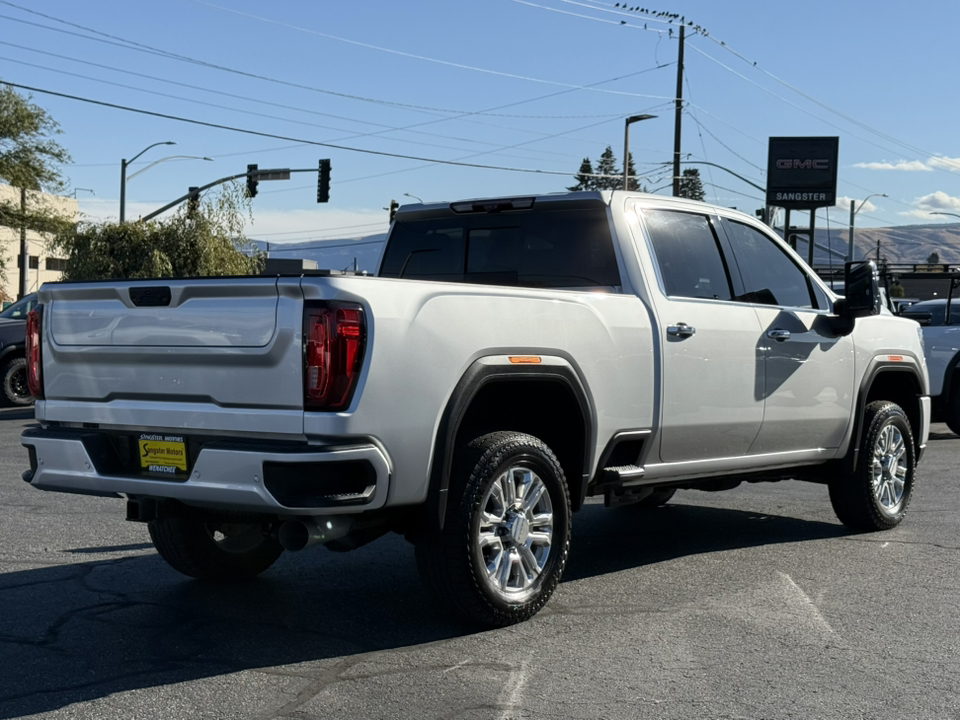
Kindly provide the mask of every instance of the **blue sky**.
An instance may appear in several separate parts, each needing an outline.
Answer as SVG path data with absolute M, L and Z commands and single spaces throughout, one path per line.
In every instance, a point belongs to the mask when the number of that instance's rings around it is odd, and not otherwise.
M 709 201 L 751 212 L 763 204 L 762 194 L 732 172 L 764 187 L 768 136 L 836 136 L 840 137 L 839 207 L 830 211 L 829 224 L 847 226 L 850 199 L 866 200 L 856 218 L 858 228 L 959 221 L 955 217 L 929 215 L 933 211 L 960 213 L 960 103 L 955 82 L 958 52 L 951 32 L 960 25 L 960 3 L 920 1 L 908 5 L 841 0 L 798 3 L 691 1 L 622 9 L 614 2 L 535 0 L 365 2 L 216 0 L 73 0 L 0 0 L 0 80 L 35 88 L 231 128 L 227 129 L 142 114 L 34 91 L 32 100 L 48 110 L 63 128 L 59 140 L 74 156 L 64 172 L 90 219 L 117 218 L 121 163 L 155 142 L 172 141 L 177 145 L 150 148 L 128 171 L 127 200 L 127 219 L 151 212 L 196 186 L 247 170 L 245 166 L 312 168 L 325 157 L 333 164 L 330 203 L 316 204 L 316 174 L 302 173 L 282 182 L 261 182 L 248 236 L 276 242 L 359 236 L 385 231 L 390 199 L 402 202 L 563 191 L 585 156 L 596 160 L 608 144 L 622 159 L 625 117 L 646 112 L 658 117 L 631 126 L 631 151 L 649 189 L 669 194 L 677 73 L 677 28 L 657 13 L 676 13 L 705 31 L 687 33 L 682 141 L 683 158 L 699 166 Z M 818 228 L 829 219 L 821 210 Z

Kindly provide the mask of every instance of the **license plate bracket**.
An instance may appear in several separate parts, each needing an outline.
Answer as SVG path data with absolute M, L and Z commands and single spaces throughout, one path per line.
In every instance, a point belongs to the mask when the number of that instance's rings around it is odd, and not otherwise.
M 186 475 L 188 471 L 187 445 L 185 436 L 162 433 L 141 433 L 138 437 L 137 443 L 140 466 L 141 470 L 150 473 L 154 473 L 170 477 L 181 477 Z

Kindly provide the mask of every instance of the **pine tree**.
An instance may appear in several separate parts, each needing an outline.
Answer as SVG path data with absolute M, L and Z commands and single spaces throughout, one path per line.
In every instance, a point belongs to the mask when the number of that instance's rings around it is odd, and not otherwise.
M 596 184 L 595 189 L 600 190 L 618 190 L 623 188 L 622 171 L 618 167 L 617 160 L 612 150 L 612 147 L 608 145 L 597 164 L 596 169 L 597 174 L 603 176 L 595 178 Z
M 679 197 L 701 201 L 705 200 L 705 192 L 700 177 L 699 170 L 694 168 L 690 168 L 683 170 L 679 185 Z
M 636 192 L 647 192 L 647 188 L 641 185 L 636 176 L 636 171 L 633 160 L 632 153 L 628 153 L 628 190 Z
M 591 161 L 589 157 L 585 157 L 582 162 L 578 174 L 574 176 L 578 184 L 566 188 L 570 191 L 579 191 L 592 190 L 596 189 L 594 185 L 597 178 L 592 177 L 594 172 Z

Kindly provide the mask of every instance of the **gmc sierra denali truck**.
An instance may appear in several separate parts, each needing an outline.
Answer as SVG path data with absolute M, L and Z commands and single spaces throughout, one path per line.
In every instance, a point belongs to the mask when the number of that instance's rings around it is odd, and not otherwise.
M 744 481 L 800 480 L 826 484 L 835 513 L 844 524 L 861 531 L 892 529 L 905 515 L 929 429 L 928 381 L 918 324 L 879 312 L 878 279 L 872 262 L 847 266 L 845 297 L 839 300 L 778 236 L 745 214 L 692 201 L 625 192 L 512 197 L 405 206 L 395 215 L 376 277 L 331 271 L 293 276 L 46 283 L 28 323 L 27 368 L 39 423 L 21 436 L 31 463 L 23 478 L 37 489 L 124 498 L 127 520 L 147 522 L 154 547 L 171 566 L 190 577 L 219 581 L 250 578 L 266 570 L 282 552 L 316 544 L 347 551 L 393 530 L 413 542 L 420 575 L 444 605 L 488 626 L 527 620 L 548 602 L 567 564 L 573 514 L 593 495 L 633 512 L 666 503 L 677 488 L 729 489 Z

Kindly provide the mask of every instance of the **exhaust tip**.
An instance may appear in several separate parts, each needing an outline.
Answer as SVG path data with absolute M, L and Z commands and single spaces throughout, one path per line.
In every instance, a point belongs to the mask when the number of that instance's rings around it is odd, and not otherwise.
M 299 520 L 288 520 L 281 525 L 279 530 L 278 537 L 280 543 L 284 550 L 291 551 L 298 551 L 307 547 L 310 542 L 310 530 L 305 523 Z

